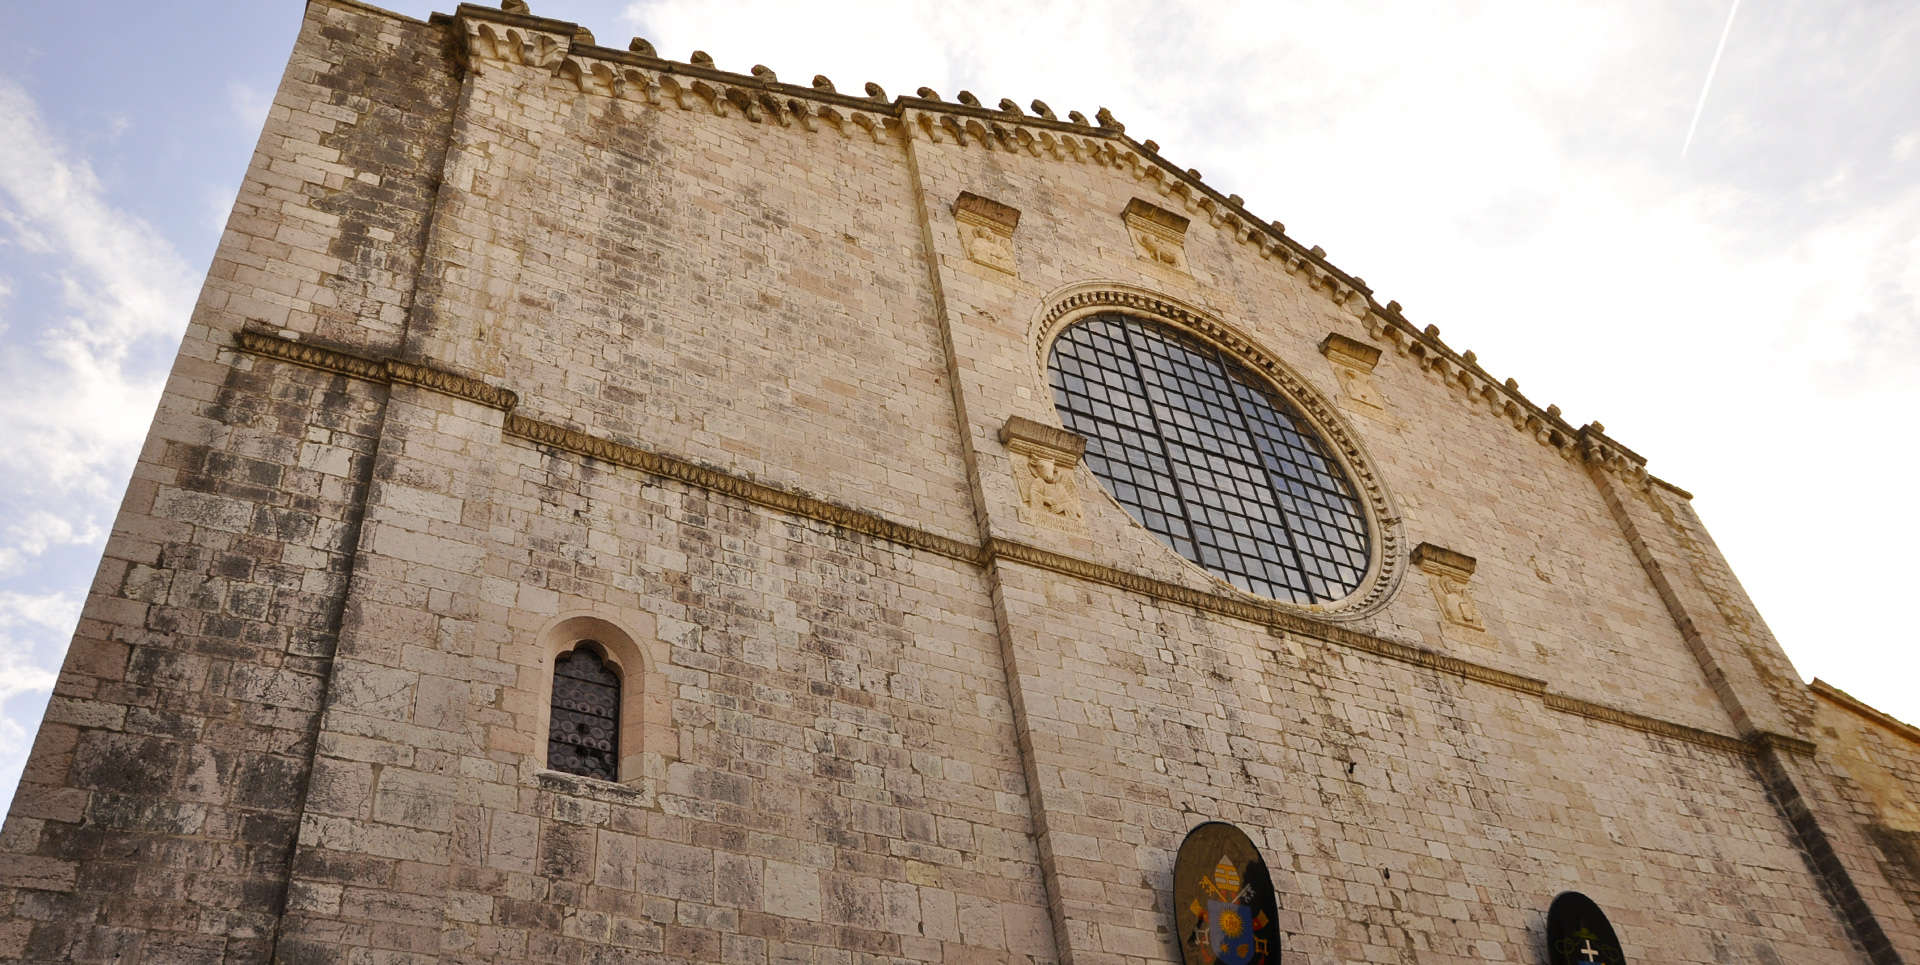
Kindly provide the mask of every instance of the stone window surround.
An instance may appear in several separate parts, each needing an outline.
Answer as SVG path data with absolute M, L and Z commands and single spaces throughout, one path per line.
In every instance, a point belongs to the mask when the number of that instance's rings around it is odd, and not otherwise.
M 617 781 L 624 785 L 644 777 L 642 762 L 648 735 L 645 695 L 664 695 L 664 684 L 647 652 L 626 629 L 595 613 L 572 613 L 557 620 L 539 635 L 541 687 L 534 738 L 534 770 L 548 772 L 547 753 L 551 722 L 553 678 L 558 657 L 573 650 L 581 640 L 591 640 L 599 645 L 607 663 L 620 680 Z M 600 781 L 590 776 L 554 771 L 578 780 Z
M 1370 565 L 1356 589 L 1344 598 L 1320 603 L 1297 604 L 1245 593 L 1169 548 L 1165 552 L 1224 591 L 1284 609 L 1314 614 L 1320 618 L 1353 619 L 1375 612 L 1394 596 L 1406 567 L 1406 554 L 1401 518 L 1357 438 L 1357 434 L 1328 400 L 1247 332 L 1174 297 L 1120 282 L 1093 281 L 1058 289 L 1043 300 L 1043 308 L 1030 330 L 1033 370 L 1038 396 L 1046 402 L 1046 424 L 1057 427 L 1061 420 L 1052 403 L 1049 363 L 1053 342 L 1068 327 L 1089 316 L 1109 312 L 1129 314 L 1163 324 L 1211 346 L 1233 360 L 1297 408 L 1355 486 L 1374 542 Z M 1094 486 L 1118 512 L 1126 512 L 1102 486 Z
M 1185 558 L 1246 592 L 1301 606 L 1345 599 L 1358 590 L 1372 563 L 1374 541 L 1353 479 L 1298 407 L 1234 355 L 1135 313 L 1115 311 L 1089 316 L 1059 331 L 1050 354 L 1057 411 L 1070 429 L 1100 441 L 1104 458 L 1088 463 L 1111 497 L 1126 504 L 1131 516 Z M 1192 375 L 1180 376 L 1178 366 L 1195 365 Z M 1151 468 L 1156 459 L 1167 460 L 1162 470 Z M 1147 385 L 1133 382 L 1134 369 Z

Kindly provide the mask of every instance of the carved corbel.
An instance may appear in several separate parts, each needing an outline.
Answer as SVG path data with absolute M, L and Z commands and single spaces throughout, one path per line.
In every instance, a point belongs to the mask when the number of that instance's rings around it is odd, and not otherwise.
M 931 115 L 920 113 L 915 116 L 916 122 L 930 143 L 938 144 L 942 142 L 942 131 L 935 123 Z
M 510 65 L 523 65 L 558 72 L 564 67 L 573 46 L 592 46 L 592 35 L 583 33 L 547 33 L 536 21 L 532 24 L 521 22 L 498 23 L 464 12 L 457 19 L 462 39 L 456 55 L 463 69 L 478 70 L 483 62 Z M 512 15 L 516 10 L 503 7 L 503 12 Z
M 1485 625 L 1469 587 L 1470 579 L 1476 567 L 1476 560 L 1472 557 L 1434 544 L 1422 542 L 1415 547 L 1411 555 L 1413 563 L 1428 576 L 1429 585 L 1446 623 L 1477 631 L 1485 631 Z
M 967 192 L 961 192 L 952 209 L 968 258 L 975 262 L 1011 275 L 1018 275 L 1013 244 L 1013 236 L 1021 213 L 1013 207 Z
M 1190 219 L 1158 206 L 1134 197 L 1123 210 L 1123 219 L 1139 256 L 1160 265 L 1183 272 L 1189 271 L 1183 245 Z
M 760 105 L 756 103 L 750 93 L 740 88 L 734 87 L 725 87 L 720 89 L 720 97 L 739 110 L 744 118 L 751 122 L 758 123 L 761 119 L 761 112 Z
M 1020 499 L 1017 512 L 1020 519 L 1028 524 L 1084 534 L 1085 526 L 1082 504 L 1074 470 L 1085 451 L 1085 439 L 1075 433 L 1019 416 L 1011 416 L 1001 429 L 998 437 L 1009 452 Z
M 1378 413 L 1385 413 L 1384 402 L 1373 382 L 1371 374 L 1382 354 L 1382 349 L 1337 333 L 1330 333 L 1319 344 L 1320 350 L 1328 360 L 1347 398 L 1355 404 Z
M 703 81 L 696 81 L 690 86 L 693 93 L 706 103 L 709 109 L 717 116 L 724 117 L 728 116 L 728 109 L 729 101 L 724 91 Z
M 663 73 L 659 77 L 659 86 L 672 100 L 676 107 L 684 111 L 689 111 L 693 109 L 693 92 L 689 87 L 681 84 L 672 75 Z
M 792 120 L 787 114 L 784 105 L 769 93 L 763 91 L 758 93 L 754 98 L 762 110 L 764 116 L 782 126 L 791 126 Z

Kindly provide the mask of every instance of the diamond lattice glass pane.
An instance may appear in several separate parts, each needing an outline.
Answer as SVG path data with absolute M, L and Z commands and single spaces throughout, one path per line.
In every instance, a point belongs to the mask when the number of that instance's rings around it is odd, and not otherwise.
M 1266 382 L 1212 346 L 1165 325 L 1118 314 L 1101 314 L 1076 322 L 1061 333 L 1053 346 L 1050 375 L 1056 406 L 1066 427 L 1087 438 L 1086 464 L 1130 515 L 1177 552 L 1245 591 L 1297 603 L 1331 602 L 1354 592 L 1368 570 L 1371 541 L 1354 486 L 1307 421 Z
M 617 777 L 620 680 L 591 641 L 583 641 L 573 650 L 556 658 L 549 732 L 549 767 L 554 770 L 611 780 Z

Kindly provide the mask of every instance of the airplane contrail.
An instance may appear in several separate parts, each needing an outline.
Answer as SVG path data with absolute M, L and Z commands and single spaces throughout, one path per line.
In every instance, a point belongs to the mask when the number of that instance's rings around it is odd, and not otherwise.
M 1687 155 L 1715 76 L 1739 6 L 1739 0 L 1733 0 L 1729 13 L 1696 104 L 1695 110 L 1684 140 L 1681 155 L 1682 160 Z

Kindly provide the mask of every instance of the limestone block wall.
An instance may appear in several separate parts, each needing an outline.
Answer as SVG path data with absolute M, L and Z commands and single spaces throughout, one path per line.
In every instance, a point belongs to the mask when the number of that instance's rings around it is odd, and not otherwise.
M 994 431 L 1011 415 L 1055 424 L 1043 360 L 1054 304 L 1094 287 L 1131 292 L 1172 312 L 1212 319 L 1330 406 L 1322 422 L 1351 439 L 1385 489 L 1404 539 L 1458 547 L 1483 561 L 1472 580 L 1485 631 L 1448 622 L 1415 569 L 1373 613 L 1292 634 L 1281 667 L 1346 644 L 1423 666 L 1470 660 L 1462 675 L 1525 694 L 1499 753 L 1501 777 L 1468 778 L 1466 795 L 1502 846 L 1529 832 L 1575 835 L 1539 852 L 1559 857 L 1531 870 L 1493 859 L 1523 891 L 1594 890 L 1625 866 L 1647 879 L 1617 890 L 1660 959 L 1714 961 L 1731 954 L 1852 957 L 1856 932 L 1873 960 L 1889 961 L 1914 943 L 1911 921 L 1859 835 L 1824 827 L 1835 799 L 1796 745 L 1796 763 L 1765 756 L 1765 781 L 1749 768 L 1750 746 L 1700 737 L 1804 730 L 1806 700 L 1777 646 L 1676 489 L 1576 457 L 1429 369 L 1430 355 L 1394 349 L 1325 283 L 1243 241 L 1244 223 L 1215 231 L 1219 206 L 1135 159 L 1053 157 L 908 123 L 936 257 L 988 531 L 1095 565 L 1042 560 L 1021 610 L 1013 610 L 1012 565 L 997 564 L 1008 660 L 1059 929 L 1075 960 L 1130 961 L 1167 915 L 1165 882 L 1137 872 L 1170 867 L 1174 832 L 1151 857 L 1128 836 L 1153 819 L 1121 802 L 1164 804 L 1169 814 L 1219 815 L 1235 772 L 1296 741 L 1322 754 L 1354 737 L 1305 718 L 1260 733 L 1190 721 L 1211 708 L 1207 696 L 1164 693 L 1183 646 L 1206 654 L 1236 636 L 1215 618 L 1158 621 L 1136 648 L 1093 615 L 1135 612 L 1100 588 L 1055 586 L 1066 576 L 1131 588 L 1143 577 L 1164 583 L 1149 595 L 1184 602 L 1177 588 L 1219 586 L 1132 523 L 1084 468 L 1085 527 L 1036 525 L 1022 509 L 1016 461 Z M 1334 873 L 1348 893 L 1319 909 L 1337 928 L 1306 944 L 1338 960 L 1382 955 L 1400 943 L 1365 928 L 1367 902 L 1402 911 L 1408 887 L 1379 890 L 1358 865 Z M 1426 916 L 1408 935 L 1419 960 L 1472 960 L 1540 945 L 1541 916 L 1507 916 L 1504 934 L 1429 944 L 1435 935 L 1471 934 Z M 1016 272 L 983 263 L 969 248 L 966 222 L 943 207 L 964 190 L 1021 211 L 1011 246 Z M 1579 740 L 1590 718 L 1625 723 L 1619 709 L 1699 729 L 1688 742 L 1720 749 L 1712 766 L 1691 756 L 1696 748 L 1651 741 L 1637 761 L 1609 739 Z M 1130 238 L 1121 212 L 1141 197 L 1193 218 L 1178 259 L 1155 261 Z M 1370 376 L 1375 406 L 1358 405 L 1318 347 L 1328 332 L 1387 344 Z M 1725 851 L 1669 834 L 1641 853 L 1618 837 L 1580 839 L 1619 814 L 1626 825 L 1671 830 L 1717 815 L 1706 836 L 1759 844 Z M 1382 709 L 1356 717 L 1393 734 L 1445 726 L 1398 683 L 1384 687 Z M 1434 814 L 1370 812 L 1363 837 L 1417 853 L 1443 835 L 1409 830 Z M 1251 780 L 1266 794 L 1350 760 L 1295 761 Z M 1177 772 L 1156 748 L 1184 739 L 1217 753 L 1206 769 Z M 1203 658 L 1209 692 L 1250 686 L 1248 674 L 1217 656 Z M 1324 694 L 1355 683 L 1368 659 L 1344 652 L 1337 674 L 1309 678 Z M 1621 782 L 1619 791 L 1562 795 L 1567 768 Z M 1796 923 L 1761 935 L 1742 924 L 1746 909 L 1763 904 Z M 1482 890 L 1469 921 L 1498 921 L 1504 900 Z M 1433 765 L 1449 773 L 1478 760 L 1477 751 L 1452 746 Z M 1323 790 L 1298 808 L 1319 827 L 1333 796 Z M 1477 734 L 1499 698 L 1474 694 Z M 1672 864 L 1651 858 L 1658 849 L 1708 858 Z M 1448 851 L 1493 853 L 1494 843 L 1459 841 Z M 1554 735 L 1551 749 L 1526 748 L 1527 735 Z M 1209 600 L 1199 608 L 1234 617 L 1244 611 Z M 1260 703 L 1286 701 L 1260 677 Z M 1749 894 L 1723 883 L 1728 875 L 1756 884 Z M 1269 829 L 1289 822 L 1275 814 L 1249 822 Z M 1509 907 L 1543 909 L 1545 896 Z M 1472 879 L 1469 859 L 1449 869 Z
M 850 952 L 893 959 L 1052 961 L 1053 944 L 988 597 L 978 569 L 501 436 L 499 411 L 411 388 L 394 390 L 354 572 L 353 610 L 343 628 L 278 951 L 288 961 L 335 961 L 358 949 L 474 960 L 567 961 L 660 956 L 691 961 L 797 961 Z M 570 615 L 587 613 L 628 633 L 640 652 L 624 679 L 645 715 L 642 759 L 620 784 L 546 772 L 546 744 L 535 739 L 553 680 L 543 634 Z
M 1920 731 L 1875 711 L 1817 679 L 1811 689 L 1816 698 L 1817 732 L 1823 758 L 1846 803 L 1849 818 L 1873 845 L 1875 861 L 1906 904 L 1920 916 Z
M 0 958 L 94 960 L 143 954 L 159 958 L 260 960 L 271 938 L 302 798 L 316 712 L 323 697 L 354 525 L 380 409 L 365 385 L 307 370 L 234 368 L 200 400 L 172 396 L 138 465 L 0 840 Z
M 422 24 L 343 0 L 314 0 L 204 292 L 0 844 L 0 959 L 163 961 L 1163 962 L 1175 958 L 1168 903 L 1174 850 L 1192 825 L 1226 819 L 1252 832 L 1274 869 L 1290 961 L 1536 961 L 1547 902 L 1569 887 L 1598 899 L 1639 961 L 1896 961 L 1920 955 L 1910 871 L 1870 818 L 1882 804 L 1846 765 L 1845 749 L 1870 745 L 1893 774 L 1913 765 L 1855 727 L 1812 743 L 1816 708 L 1679 493 L 1596 427 L 1575 430 L 1373 299 L 1363 285 L 1170 165 L 1103 114 L 1099 123 L 791 84 L 602 47 L 574 24 L 471 6 Z M 1262 360 L 1353 454 L 1378 510 L 1382 578 L 1357 610 L 1285 608 L 1231 591 L 1136 527 L 1083 467 L 1037 501 L 1027 459 L 1068 453 L 1045 379 L 1045 342 L 1064 305 L 1098 293 L 1199 324 Z M 545 769 L 554 655 L 588 636 L 604 643 L 625 689 L 617 782 Z M 1422 542 L 1469 556 L 1484 629 L 1449 620 L 1409 551 Z M 1359 384 L 1320 348 L 1330 334 L 1380 354 Z
M 898 144 L 853 125 L 753 123 L 725 98 L 688 111 L 583 88 L 545 62 L 527 63 L 490 59 L 469 73 L 422 284 L 428 292 L 409 335 L 422 355 L 480 377 L 540 388 L 521 411 L 618 441 L 658 449 L 968 540 L 974 528 L 913 197 L 914 187 Z
M 1113 589 L 1063 584 L 1044 572 L 1003 565 L 1001 590 L 1018 655 L 1015 686 L 1036 773 L 1032 792 L 1044 818 L 1043 845 L 1076 962 L 1166 962 L 1178 957 L 1167 931 L 1174 847 L 1200 816 L 1255 828 L 1282 896 L 1284 941 L 1307 961 L 1537 961 L 1548 900 L 1564 889 L 1583 890 L 1608 910 L 1634 962 L 1851 961 L 1854 947 L 1744 756 L 1546 713 L 1536 698 L 1171 607 L 1139 605 Z
M 361 502 L 381 421 L 383 392 L 367 382 L 302 367 L 264 364 L 233 351 L 235 332 L 251 324 L 359 344 L 395 344 L 402 325 L 455 85 L 443 37 L 425 25 L 347 4 L 312 4 L 118 516 L 0 841 L 0 959 L 48 961 L 261 961 L 271 949 L 342 608 Z
M 1388 605 L 1358 627 L 1550 682 L 1573 681 L 1587 698 L 1710 729 L 1727 729 L 1727 717 L 1582 465 L 1535 441 L 1390 350 L 1371 373 L 1385 410 L 1358 406 L 1344 393 L 1318 345 L 1330 332 L 1368 341 L 1361 321 L 1279 263 L 1197 216 L 1187 233 L 1185 272 L 1140 257 L 1129 239 L 1120 214 L 1133 197 L 1184 210 L 1182 201 L 1126 167 L 999 150 L 949 139 L 914 141 L 915 159 L 926 181 L 927 210 L 983 468 L 981 483 L 998 528 L 1098 562 L 1201 588 L 1224 587 L 1133 523 L 1085 468 L 1079 472 L 1089 518 L 1085 539 L 1020 524 L 1011 468 L 993 433 L 1012 414 L 1058 425 L 1044 370 L 1044 314 L 1063 290 L 1104 280 L 1183 301 L 1240 330 L 1328 401 L 1372 462 L 1405 532 L 1401 553 L 1420 540 L 1448 546 L 1479 558 L 1472 586 L 1488 627 L 1484 634 L 1445 624 L 1422 575 L 1402 561 L 1403 583 Z M 968 260 L 948 206 L 963 190 L 985 195 L 1023 211 L 1013 244 L 1021 272 L 1014 277 Z

